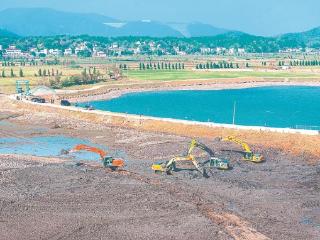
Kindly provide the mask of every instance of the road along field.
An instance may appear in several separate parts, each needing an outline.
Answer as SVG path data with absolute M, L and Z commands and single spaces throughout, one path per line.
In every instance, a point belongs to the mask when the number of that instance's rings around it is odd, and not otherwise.
M 320 145 L 318 136 L 287 135 L 217 129 L 209 132 L 205 129 L 192 128 L 164 125 L 155 125 L 151 122 L 144 124 L 121 119 L 104 119 L 93 114 L 72 113 L 43 106 L 36 107 L 12 101 L 2 96 L 0 110 L 2 117 L 0 139 L 9 135 L 25 139 L 36 136 L 65 136 L 87 139 L 94 143 L 108 146 L 111 153 L 120 151 L 125 153 L 126 164 L 124 171 L 113 172 L 97 167 L 97 162 L 78 166 L 72 160 L 63 160 L 56 156 L 46 158 L 5 154 L 0 156 L 0 210 L 0 239 L 164 239 L 317 239 L 320 233 L 319 203 L 320 177 L 319 154 L 308 152 Z M 202 177 L 189 166 L 181 166 L 189 169 L 170 176 L 154 174 L 151 168 L 153 162 L 168 160 L 174 156 L 184 153 L 192 137 L 195 137 L 214 149 L 218 156 L 230 159 L 233 169 L 229 171 L 213 170 L 207 180 Z M 233 133 L 247 139 L 256 151 L 265 155 L 267 161 L 259 165 L 243 162 L 237 146 L 217 141 L 214 137 Z M 306 144 L 299 148 L 299 143 Z

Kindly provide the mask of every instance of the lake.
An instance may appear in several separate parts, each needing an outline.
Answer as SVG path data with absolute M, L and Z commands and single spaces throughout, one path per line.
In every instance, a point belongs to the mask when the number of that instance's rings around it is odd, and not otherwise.
M 148 116 L 196 121 L 233 124 L 233 116 L 236 125 L 257 126 L 262 126 L 282 128 L 291 128 L 320 130 L 320 87 L 288 86 L 284 87 L 267 87 L 240 89 L 225 90 L 187 91 L 169 91 L 151 92 L 133 93 L 127 94 L 115 99 L 89 102 L 96 109 L 115 112 Z M 84 106 L 85 102 L 79 106 Z

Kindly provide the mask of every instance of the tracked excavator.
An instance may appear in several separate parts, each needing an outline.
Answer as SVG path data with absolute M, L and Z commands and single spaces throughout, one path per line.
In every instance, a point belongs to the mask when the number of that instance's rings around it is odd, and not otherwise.
M 204 177 L 208 177 L 207 173 L 206 172 L 206 168 L 215 168 L 221 170 L 226 170 L 230 169 L 229 161 L 227 160 L 222 160 L 216 157 L 214 153 L 210 148 L 196 140 L 192 140 L 188 152 L 185 156 L 180 156 L 172 158 L 171 160 L 163 163 L 157 163 L 152 165 L 152 169 L 157 173 L 167 173 L 168 175 L 172 174 L 172 171 L 176 171 L 177 170 L 176 166 L 177 162 L 187 161 L 191 162 L 194 166 Z M 195 148 L 197 148 L 204 151 L 205 152 L 209 155 L 210 159 L 205 162 L 201 164 L 196 158 L 193 154 L 193 152 Z
M 241 146 L 243 146 L 242 147 L 244 151 L 243 154 L 244 152 L 243 160 L 252 162 L 256 163 L 260 163 L 264 161 L 264 156 L 260 154 L 254 153 L 252 151 L 248 144 L 241 140 L 233 136 L 229 136 L 225 138 L 222 138 L 222 141 L 232 142 L 237 144 Z
M 116 159 L 107 155 L 107 154 L 104 150 L 86 145 L 82 144 L 79 144 L 69 151 L 65 151 L 65 154 L 67 154 L 80 151 L 86 151 L 95 153 L 99 154 L 104 167 L 109 168 L 113 170 L 115 170 L 119 168 L 124 166 L 124 160 L 120 159 Z

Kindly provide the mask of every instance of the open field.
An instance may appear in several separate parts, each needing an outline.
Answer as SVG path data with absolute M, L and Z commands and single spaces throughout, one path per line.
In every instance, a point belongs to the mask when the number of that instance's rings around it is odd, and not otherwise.
M 297 68 L 293 70 L 263 70 L 259 69 L 239 70 L 221 70 L 215 71 L 197 70 L 181 70 L 177 71 L 173 70 L 169 71 L 165 70 L 144 70 L 146 71 L 134 70 L 123 70 L 124 79 L 119 82 L 129 84 L 133 82 L 141 81 L 145 82 L 160 81 L 174 81 L 197 80 L 201 79 L 205 80 L 224 79 L 251 78 L 263 78 L 288 79 L 292 79 L 296 81 L 308 81 L 308 79 L 320 79 L 320 69 L 316 68 L 312 69 L 301 69 Z M 54 76 L 39 76 L 38 71 L 40 69 L 48 71 L 48 70 L 61 73 L 61 81 L 71 76 L 80 75 L 84 68 L 95 66 L 100 73 L 105 74 L 107 68 L 111 65 L 105 64 L 78 64 L 66 66 L 62 65 L 44 66 L 46 65 L 40 66 L 4 67 L 0 68 L 0 74 L 4 69 L 6 77 L 4 78 L 0 77 L 0 92 L 7 93 L 13 93 L 15 90 L 15 81 L 22 78 L 30 81 L 31 86 L 44 85 L 48 85 L 50 79 L 54 79 Z M 88 88 L 88 86 L 73 86 L 72 89 L 79 89 Z M 11 68 L 14 71 L 15 77 L 10 77 Z M 22 68 L 24 77 L 19 77 L 19 72 Z M 113 81 L 104 83 L 105 85 L 113 84 Z M 76 68 L 71 66 L 79 66 Z M 102 85 L 100 83 L 96 85 Z
M 55 77 L 43 76 L 39 76 L 38 73 L 39 69 L 46 70 L 54 71 L 55 74 L 57 71 L 62 74 L 61 78 L 63 79 L 73 75 L 81 74 L 82 69 L 76 69 L 60 65 L 55 66 L 34 66 L 12 67 L 0 67 L 0 75 L 4 69 L 6 78 L 0 77 L 0 92 L 9 93 L 13 93 L 15 90 L 15 84 L 16 80 L 23 79 L 29 80 L 31 86 L 44 85 L 48 85 L 49 79 Z M 13 69 L 15 76 L 10 78 L 11 69 Z M 19 74 L 20 69 L 24 70 L 23 71 L 23 77 L 20 77 Z
M 166 80 L 166 81 L 195 79 L 199 79 L 234 78 L 248 78 L 252 77 L 257 78 L 320 78 L 320 73 L 308 73 L 300 72 L 278 71 L 268 72 L 258 71 L 252 70 L 254 71 L 193 71 L 189 70 L 179 71 L 154 71 L 152 70 L 140 71 L 129 71 L 128 74 L 129 78 L 143 80 Z
M 80 166 L 69 160 L 65 162 L 54 159 L 26 156 L 0 155 L 0 193 L 0 238 L 9 240 L 30 239 L 178 239 L 241 239 L 253 240 L 266 239 L 313 239 L 317 240 L 320 233 L 319 203 L 319 161 L 319 153 L 310 154 L 309 149 L 317 149 L 320 140 L 318 136 L 288 135 L 217 129 L 213 131 L 203 128 L 188 128 L 150 122 L 143 122 L 120 119 L 104 119 L 93 114 L 68 113 L 43 107 L 24 106 L 0 97 L 1 104 L 0 110 L 2 122 L 0 136 L 5 138 L 9 134 L 27 139 L 36 136 L 54 136 L 64 135 L 72 137 L 87 139 L 95 143 L 107 146 L 111 152 L 122 151 L 126 154 L 126 165 L 123 172 L 110 172 L 90 163 Z M 191 137 L 195 137 L 214 149 L 218 156 L 230 159 L 233 169 L 229 171 L 212 171 L 209 179 L 204 179 L 196 172 L 189 170 L 178 172 L 171 176 L 154 175 L 150 167 L 154 162 L 167 160 L 176 155 L 182 154 L 186 149 Z M 214 137 L 229 134 L 238 135 L 247 140 L 257 152 L 262 153 L 266 158 L 266 162 L 261 164 L 252 164 L 242 161 L 237 146 L 215 141 Z

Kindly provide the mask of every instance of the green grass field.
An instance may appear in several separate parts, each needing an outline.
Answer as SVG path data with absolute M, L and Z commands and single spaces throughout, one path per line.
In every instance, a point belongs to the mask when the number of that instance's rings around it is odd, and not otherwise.
M 319 77 L 320 79 L 320 74 L 303 73 L 285 72 L 281 71 L 277 72 L 269 72 L 247 71 L 229 71 L 205 72 L 185 70 L 181 71 L 159 71 L 149 70 L 145 71 L 133 70 L 128 72 L 128 77 L 133 79 L 140 80 L 168 80 L 166 81 L 175 80 L 202 79 L 227 78 L 255 77 L 266 78 L 315 78 Z
M 250 78 L 254 77 L 261 78 L 295 78 L 303 80 L 309 78 L 320 78 L 320 69 L 318 73 L 308 72 L 303 70 L 295 72 L 289 71 L 273 71 L 265 72 L 256 70 L 252 71 L 201 71 L 183 70 L 179 71 L 171 70 L 172 71 L 164 70 L 148 70 L 144 71 L 136 70 L 130 70 L 128 71 L 124 71 L 125 78 L 119 83 L 126 84 L 132 80 L 135 81 L 170 81 L 199 79 L 220 79 L 224 78 L 228 79 L 235 78 Z M 7 93 L 13 93 L 15 90 L 15 81 L 22 78 L 18 76 L 20 68 L 23 69 L 24 79 L 30 80 L 30 83 L 32 87 L 40 85 L 48 84 L 50 77 L 36 76 L 39 69 L 53 69 L 63 73 L 62 79 L 75 75 L 81 74 L 82 68 L 76 68 L 78 69 L 60 65 L 58 66 L 37 66 L 17 67 L 0 67 L 0 71 L 5 71 L 6 77 L 4 78 L 0 77 L 0 92 Z M 74 86 L 70 89 L 82 89 L 92 87 L 92 85 L 86 86 Z M 100 68 L 101 72 L 105 71 L 105 65 L 99 65 L 98 69 Z M 10 77 L 10 72 L 11 68 L 14 70 L 15 77 Z M 113 84 L 116 82 L 111 82 L 109 83 L 102 83 L 105 84 Z

